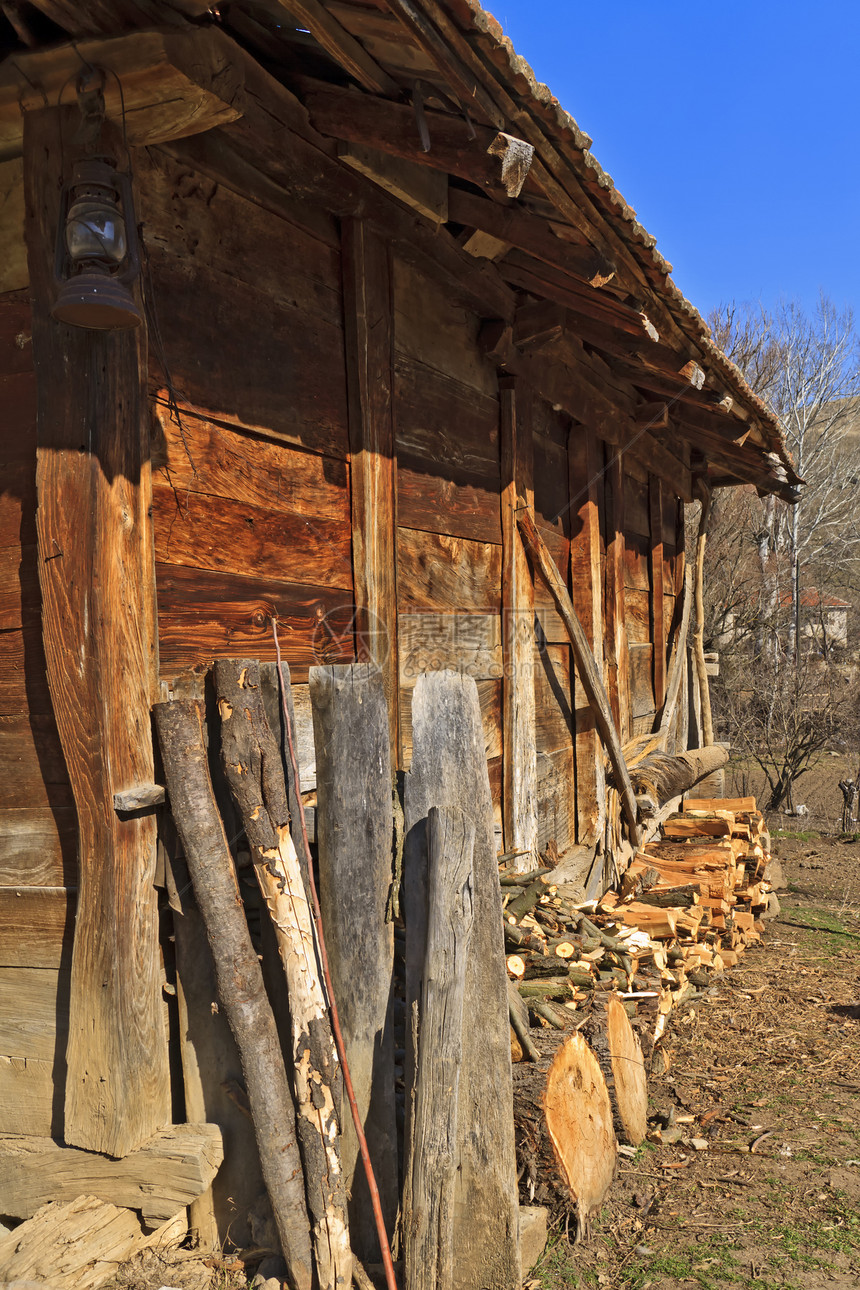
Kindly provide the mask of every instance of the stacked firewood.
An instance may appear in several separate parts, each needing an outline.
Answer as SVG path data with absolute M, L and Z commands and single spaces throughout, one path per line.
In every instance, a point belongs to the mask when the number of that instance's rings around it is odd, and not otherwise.
M 578 905 L 560 893 L 549 866 L 522 876 L 505 869 L 501 873 L 508 972 L 536 1024 L 566 1030 L 574 1021 L 570 1013 L 591 1008 L 601 993 L 617 993 L 638 1032 L 647 1058 L 664 1032 L 670 1010 L 709 986 L 711 974 L 734 966 L 748 944 L 758 941 L 771 887 L 765 876 L 770 836 L 753 798 L 706 801 L 689 799 L 680 813 L 664 821 L 661 839 L 647 843 L 633 860 L 617 888 L 596 901 Z M 511 1037 L 515 1061 L 523 1056 L 521 1038 Z

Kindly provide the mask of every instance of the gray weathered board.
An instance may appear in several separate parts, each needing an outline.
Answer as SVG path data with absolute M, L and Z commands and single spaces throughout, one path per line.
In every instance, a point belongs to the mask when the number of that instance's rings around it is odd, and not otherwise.
M 404 902 L 407 931 L 407 1015 L 412 1017 L 421 997 L 427 931 L 428 887 L 427 816 L 433 806 L 461 809 L 474 824 L 473 885 L 474 922 L 465 983 L 463 1015 L 470 1021 L 464 1028 L 459 1089 L 457 1148 L 459 1170 L 453 1205 L 453 1279 L 449 1290 L 518 1290 L 520 1282 L 517 1197 L 506 976 L 503 949 L 501 899 L 494 842 L 493 813 L 476 685 L 471 679 L 450 671 L 421 675 L 412 696 L 413 757 L 405 792 Z M 415 1058 L 412 1054 L 407 1078 L 414 1079 Z M 407 1107 L 412 1094 L 407 1086 Z

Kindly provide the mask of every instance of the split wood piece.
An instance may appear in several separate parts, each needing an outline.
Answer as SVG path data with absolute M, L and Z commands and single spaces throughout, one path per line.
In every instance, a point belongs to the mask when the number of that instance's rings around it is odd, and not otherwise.
M 475 1021 L 464 1033 L 459 1102 L 457 1205 L 455 1211 L 455 1270 L 451 1290 L 519 1290 L 520 1276 L 517 1240 L 517 1192 L 506 975 L 503 952 L 501 899 L 494 839 L 493 812 L 477 689 L 473 679 L 450 671 L 420 675 L 412 697 L 413 758 L 405 789 L 404 906 L 407 932 L 406 1003 L 411 1026 L 417 1017 L 424 969 L 428 902 L 426 820 L 431 806 L 459 807 L 475 824 L 474 877 L 474 925 L 466 976 L 465 1011 Z M 415 1058 L 407 1047 L 407 1109 L 410 1103 Z M 411 1190 L 407 1187 L 403 1205 L 405 1231 L 412 1220 Z M 407 1121 L 407 1153 L 412 1133 Z
M 599 730 L 606 746 L 621 799 L 621 804 L 631 838 L 636 845 L 640 837 L 634 790 L 625 763 L 618 734 L 604 686 L 588 641 L 561 576 L 551 554 L 528 511 L 520 510 L 517 515 L 518 525 L 526 547 L 552 595 L 571 641 L 582 684 L 595 715 Z
M 632 866 L 627 869 L 622 877 L 619 892 L 622 900 L 629 898 L 641 898 L 644 893 L 658 885 L 660 881 L 660 875 L 656 869 L 643 866 L 636 870 Z
M 352 1266 L 340 1149 L 339 1106 L 342 1080 L 316 954 L 313 919 L 290 829 L 290 819 L 281 753 L 264 711 L 259 664 L 246 660 L 217 660 L 213 673 L 221 725 L 221 754 L 225 775 L 243 823 L 263 901 L 269 913 L 287 983 L 292 1044 L 291 1080 L 295 1097 L 297 1131 L 304 1166 L 305 1186 L 320 1288 L 328 1290 L 350 1282 Z
M 744 814 L 758 814 L 755 797 L 745 797 L 743 798 L 708 799 L 687 799 L 683 804 L 683 811 L 688 812 L 709 812 L 719 810 L 733 812 L 736 816 Z
M 624 925 L 640 928 L 653 938 L 660 939 L 668 939 L 677 936 L 677 919 L 682 910 L 676 909 L 661 909 L 637 903 L 619 906 L 612 916 Z
M 146 378 L 147 328 L 108 334 L 60 325 L 49 314 L 56 297 L 53 250 L 59 216 L 59 179 L 80 152 L 71 142 L 81 117 L 75 108 L 28 110 L 23 121 L 28 254 L 33 314 L 32 349 L 39 391 L 36 464 L 38 560 L 44 645 L 51 702 L 77 811 L 79 873 L 71 973 L 63 1135 L 68 1144 L 122 1158 L 170 1123 L 170 1076 L 162 997 L 156 887 L 156 822 L 153 813 L 119 817 L 114 809 L 114 792 L 154 781 L 150 708 L 156 684 L 157 660 Z M 122 138 L 105 128 L 104 147 L 122 146 Z
M 507 992 L 509 1011 L 510 1028 L 520 1048 L 520 1056 L 515 1060 L 522 1060 L 525 1055 L 530 1062 L 536 1062 L 540 1060 L 540 1054 L 530 1037 L 528 1009 L 526 1002 L 520 995 L 514 982 L 508 979 L 507 986 Z
M 140 1211 L 144 1222 L 150 1229 L 175 1216 L 180 1209 L 189 1205 L 209 1187 L 223 1159 L 222 1133 L 216 1124 L 179 1124 L 157 1134 L 143 1147 L 119 1161 L 59 1144 L 52 1139 L 27 1136 L 0 1136 L 0 1213 L 27 1220 L 46 1203 L 71 1201 L 83 1193 Z
M 387 1234 L 393 1234 L 398 1198 L 398 1168 L 394 1078 L 394 1042 L 391 1006 L 394 966 L 394 931 L 386 913 L 391 889 L 394 842 L 393 780 L 384 675 L 374 662 L 311 668 L 309 680 L 317 764 L 317 832 L 322 916 L 334 992 L 352 1084 L 377 1185 Z M 349 1201 L 350 1231 L 354 1253 L 364 1265 L 380 1261 L 379 1238 L 354 1124 L 344 1108 L 342 1158 Z
M 602 1007 L 596 1007 L 582 1031 L 595 1053 L 604 1076 L 612 1105 L 615 1130 L 619 1141 L 637 1146 L 644 1140 L 647 1129 L 647 1083 L 641 1047 L 622 1003 L 617 997 L 610 996 Z
M 671 887 L 665 888 L 661 887 L 640 893 L 637 897 L 639 903 L 663 908 L 684 907 L 700 903 L 709 907 L 713 898 L 702 895 L 702 885 L 698 883 L 689 883 L 682 886 Z
M 689 790 L 694 784 L 725 765 L 728 759 L 728 750 L 720 745 L 712 745 L 706 748 L 692 749 L 674 756 L 663 752 L 654 752 L 643 758 L 630 774 L 634 790 L 638 794 L 646 793 L 651 796 L 658 807 Z
M 667 676 L 666 697 L 662 709 L 659 722 L 655 728 L 663 747 L 667 747 L 673 724 L 677 713 L 682 684 L 687 670 L 687 643 L 693 596 L 692 570 L 689 565 L 685 568 L 683 585 L 681 590 L 682 604 L 681 620 L 672 646 Z
M 583 1231 L 591 1215 L 597 1211 L 608 1193 L 615 1175 L 617 1152 L 611 1103 L 599 1062 L 581 1034 L 576 1033 L 560 1047 L 549 1069 L 543 1101 L 545 1119 L 559 1171 L 576 1205 L 579 1230 Z
M 301 1161 L 296 1139 L 295 1115 L 272 1009 L 266 996 L 261 967 L 252 944 L 233 864 L 212 789 L 201 707 L 193 702 L 156 703 L 154 710 L 173 817 L 179 833 L 215 965 L 220 997 L 239 1048 L 265 1183 L 271 1200 L 283 1252 L 296 1290 L 311 1290 L 314 1280 L 310 1234 Z
M 411 1156 L 412 1221 L 405 1230 L 405 1290 L 445 1290 L 454 1284 L 454 1207 L 458 1158 L 459 1080 L 462 1058 L 466 970 L 473 924 L 473 878 L 474 826 L 459 809 L 431 808 L 427 818 L 429 907 L 427 913 L 426 953 L 420 1014 L 419 1053 L 415 1084 Z
M 91 1196 L 80 1195 L 71 1202 L 45 1204 L 28 1220 L 0 1238 L 0 1281 L 3 1285 L 48 1287 L 52 1290 L 94 1290 L 116 1277 L 117 1266 L 147 1248 L 162 1249 L 181 1242 L 188 1231 L 184 1211 L 151 1234 L 145 1232 L 136 1213 Z
M 734 836 L 734 818 L 725 812 L 722 817 L 716 816 L 703 817 L 698 815 L 694 816 L 687 814 L 668 819 L 663 824 L 662 829 L 664 838 L 678 839 Z

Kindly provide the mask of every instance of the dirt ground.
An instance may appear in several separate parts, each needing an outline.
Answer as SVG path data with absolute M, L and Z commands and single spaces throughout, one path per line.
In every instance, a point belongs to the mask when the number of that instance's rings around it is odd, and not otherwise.
M 587 1243 L 573 1248 L 558 1231 L 526 1284 L 532 1290 L 590 1287 L 625 1290 L 744 1287 L 754 1290 L 857 1290 L 860 1277 L 860 841 L 805 833 L 774 838 L 774 849 L 783 861 L 787 887 L 779 892 L 781 915 L 769 925 L 762 946 L 749 948 L 737 967 L 718 978 L 708 994 L 672 1015 L 668 1046 L 670 1071 L 650 1081 L 650 1113 L 673 1114 L 688 1136 L 707 1140 L 707 1150 L 644 1143 L 631 1158 L 620 1158 L 617 1181 Z

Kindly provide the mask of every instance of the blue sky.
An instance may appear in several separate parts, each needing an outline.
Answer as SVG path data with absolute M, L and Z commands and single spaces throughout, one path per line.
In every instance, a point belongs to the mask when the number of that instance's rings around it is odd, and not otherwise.
M 674 281 L 704 315 L 721 301 L 794 298 L 811 309 L 822 287 L 838 306 L 860 309 L 860 0 L 717 0 L 707 5 L 690 0 L 590 0 L 485 0 L 516 47 L 593 140 L 593 152 L 674 267 Z

